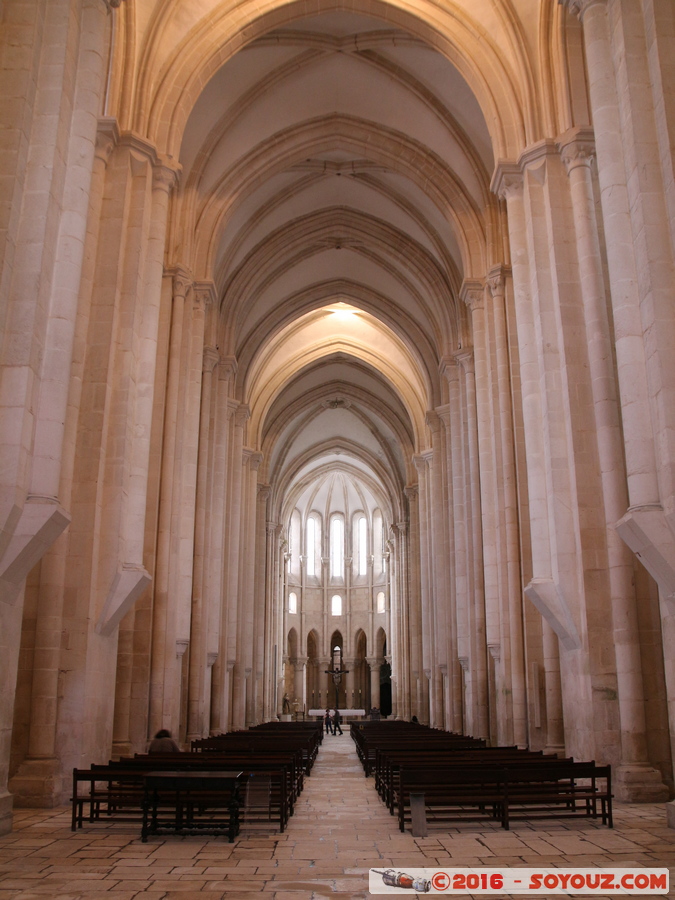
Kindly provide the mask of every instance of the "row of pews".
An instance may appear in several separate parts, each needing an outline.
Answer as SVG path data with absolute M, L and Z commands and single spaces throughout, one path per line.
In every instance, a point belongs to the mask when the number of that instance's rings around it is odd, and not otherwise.
M 460 821 L 496 821 L 507 830 L 513 820 L 559 817 L 590 817 L 612 827 L 611 767 L 514 747 L 488 747 L 483 740 L 437 730 L 414 722 L 353 722 L 350 732 L 366 776 L 373 775 L 378 793 L 392 815 L 396 816 L 401 832 L 410 825 L 417 836 L 425 834 L 429 822 L 439 825 Z
M 322 722 L 281 723 L 275 722 L 192 742 L 190 752 L 153 754 L 145 753 L 73 770 L 72 830 L 99 823 L 140 823 L 143 842 L 151 835 L 173 833 L 226 834 L 231 842 L 239 832 L 243 815 L 248 824 L 275 828 L 283 832 L 314 763 L 323 735 Z

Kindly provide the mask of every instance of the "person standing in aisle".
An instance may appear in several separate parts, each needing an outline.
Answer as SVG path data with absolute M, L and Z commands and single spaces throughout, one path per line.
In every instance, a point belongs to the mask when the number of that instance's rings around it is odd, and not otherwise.
M 332 723 L 333 736 L 335 736 L 338 730 L 339 730 L 340 735 L 344 734 L 341 728 L 341 716 L 339 711 L 337 708 L 333 710 Z

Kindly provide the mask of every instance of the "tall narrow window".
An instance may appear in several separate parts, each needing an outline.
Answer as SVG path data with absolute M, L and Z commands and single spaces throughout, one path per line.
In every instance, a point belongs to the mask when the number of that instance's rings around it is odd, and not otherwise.
M 310 516 L 307 521 L 306 530 L 306 575 L 313 577 L 316 575 L 316 566 L 317 522 L 313 516 Z
M 291 574 L 299 576 L 300 570 L 301 519 L 299 511 L 297 509 L 292 512 L 289 533 L 289 564 L 288 569 Z
M 330 571 L 331 577 L 338 578 L 344 577 L 344 523 L 342 518 L 336 515 L 331 519 L 330 528 Z
M 367 572 L 367 522 L 365 516 L 360 516 L 357 520 L 358 559 L 358 576 L 365 576 Z
M 378 508 L 373 515 L 373 534 L 372 538 L 373 542 L 374 568 L 374 576 L 376 577 L 382 574 L 383 570 L 383 554 L 384 550 L 383 535 L 383 520 L 381 511 Z
M 297 594 L 294 592 L 290 592 L 288 598 L 288 612 L 291 614 L 297 614 Z
M 334 616 L 342 616 L 342 597 L 336 594 L 332 596 L 331 601 L 331 614 Z
M 376 599 L 376 609 L 377 613 L 385 613 L 385 593 L 382 591 L 378 591 Z

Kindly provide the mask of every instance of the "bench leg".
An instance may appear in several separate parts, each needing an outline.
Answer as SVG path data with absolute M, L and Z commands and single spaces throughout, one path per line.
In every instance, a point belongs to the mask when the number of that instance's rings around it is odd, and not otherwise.
M 412 828 L 413 837 L 426 837 L 428 833 L 427 823 L 425 809 L 425 796 L 423 792 L 415 793 L 411 792 L 410 797 Z

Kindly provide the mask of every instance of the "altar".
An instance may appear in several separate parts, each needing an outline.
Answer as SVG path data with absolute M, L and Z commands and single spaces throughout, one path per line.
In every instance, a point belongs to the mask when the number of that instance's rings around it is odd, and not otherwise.
M 366 715 L 366 709 L 339 709 L 338 711 L 343 719 L 349 718 L 362 717 Z M 323 717 L 325 714 L 325 709 L 318 708 L 308 710 L 308 716 L 313 717 L 311 716 Z

